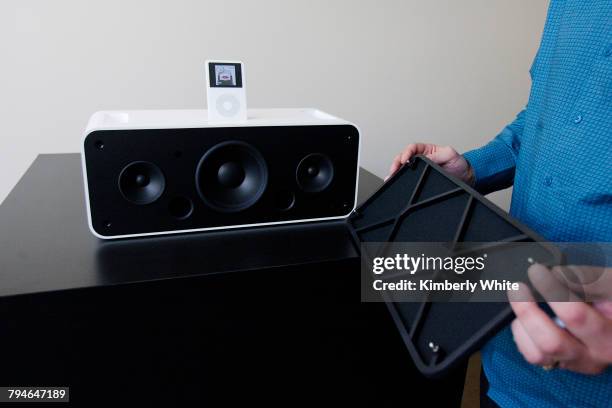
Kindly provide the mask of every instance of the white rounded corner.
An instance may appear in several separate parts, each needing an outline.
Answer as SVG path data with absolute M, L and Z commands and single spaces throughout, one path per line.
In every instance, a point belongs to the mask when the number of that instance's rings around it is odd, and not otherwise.
M 102 235 L 97 232 L 93 227 L 91 220 L 89 220 L 88 225 L 90 232 L 97 238 L 103 240 L 109 240 L 113 238 L 114 237 L 106 236 Z

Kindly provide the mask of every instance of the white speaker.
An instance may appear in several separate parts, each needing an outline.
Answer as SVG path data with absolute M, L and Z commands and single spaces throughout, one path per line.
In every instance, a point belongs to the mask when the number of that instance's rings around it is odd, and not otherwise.
M 229 124 L 210 121 L 206 110 L 118 111 L 97 112 L 92 116 L 86 129 L 82 146 L 83 169 L 89 226 L 97 237 L 106 239 L 255 226 L 346 218 L 355 206 L 359 160 L 360 133 L 353 124 L 315 109 L 263 109 L 249 111 L 248 120 Z

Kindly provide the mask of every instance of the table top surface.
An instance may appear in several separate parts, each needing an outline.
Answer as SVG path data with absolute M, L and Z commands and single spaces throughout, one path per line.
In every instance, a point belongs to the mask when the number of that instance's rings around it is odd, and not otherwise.
M 197 233 L 173 236 L 113 241 L 102 241 L 92 235 L 87 227 L 80 156 L 76 153 L 39 155 L 0 207 L 0 297 L 149 281 L 226 272 L 252 270 L 317 262 L 335 261 L 358 256 L 351 241 L 344 220 L 228 231 Z M 362 202 L 380 186 L 382 180 L 366 170 L 360 169 L 358 202 Z

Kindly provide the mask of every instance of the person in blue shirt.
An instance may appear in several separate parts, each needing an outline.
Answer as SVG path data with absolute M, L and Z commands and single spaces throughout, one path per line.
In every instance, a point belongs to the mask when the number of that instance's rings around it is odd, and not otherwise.
M 421 143 L 411 144 L 395 158 L 390 170 L 392 174 L 415 154 L 424 154 L 455 176 L 469 183 L 483 194 L 513 186 L 510 213 L 549 240 L 560 242 L 612 242 L 612 1 L 590 0 L 551 0 L 541 43 L 531 69 L 532 85 L 527 107 L 487 145 L 460 155 L 453 147 Z M 549 302 L 551 309 L 566 325 L 562 329 L 534 302 L 511 302 L 516 318 L 510 327 L 501 332 L 482 349 L 483 368 L 489 383 L 488 397 L 501 407 L 612 407 L 612 303 L 609 299 L 591 303 L 573 302 Z

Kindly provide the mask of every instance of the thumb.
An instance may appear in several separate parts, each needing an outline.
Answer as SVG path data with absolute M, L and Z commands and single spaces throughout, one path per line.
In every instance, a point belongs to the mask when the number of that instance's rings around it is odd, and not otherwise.
M 603 315 L 609 319 L 612 319 L 612 301 L 606 300 L 608 301 L 598 301 L 593 303 L 593 307 Z
M 555 266 L 551 270 L 555 277 L 561 281 L 571 289 L 576 292 L 581 292 L 585 295 L 585 300 L 595 302 L 600 301 L 604 303 L 607 301 L 612 301 L 612 268 L 594 266 L 576 265 L 568 265 L 564 266 Z

